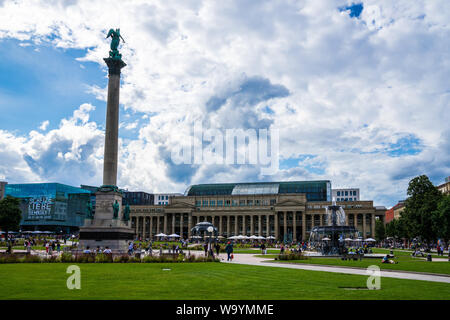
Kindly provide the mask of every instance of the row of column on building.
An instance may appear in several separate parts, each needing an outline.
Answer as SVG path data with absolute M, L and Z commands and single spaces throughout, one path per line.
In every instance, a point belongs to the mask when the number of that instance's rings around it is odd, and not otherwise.
M 229 215 L 198 215 L 190 213 L 170 213 L 150 215 L 139 215 L 135 214 L 132 218 L 132 226 L 135 230 L 137 236 L 143 238 L 151 238 L 157 234 L 162 233 L 167 234 L 177 234 L 186 239 L 192 237 L 191 230 L 197 223 L 204 221 L 211 222 L 218 230 L 220 236 L 227 237 L 238 235 L 254 235 L 267 237 L 272 235 L 277 239 L 283 239 L 284 235 L 290 234 L 294 241 L 308 240 L 310 230 L 315 226 L 325 225 L 325 214 L 307 214 L 300 212 L 277 212 L 279 213 L 242 215 L 243 214 Z M 375 214 L 347 214 L 347 225 L 353 225 L 362 233 L 363 237 L 374 236 L 375 232 Z

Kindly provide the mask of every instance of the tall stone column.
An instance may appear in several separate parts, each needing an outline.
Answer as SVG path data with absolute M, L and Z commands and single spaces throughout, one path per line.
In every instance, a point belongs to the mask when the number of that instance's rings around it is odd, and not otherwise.
M 363 216 L 363 238 L 364 240 L 367 236 L 366 235 L 366 213 L 364 213 Z
M 371 237 L 374 238 L 375 238 L 375 214 L 372 213 L 371 216 Z
M 174 234 L 175 232 L 175 225 L 176 215 L 174 212 L 172 215 L 172 232 L 170 233 Z
M 223 236 L 223 227 L 222 223 L 223 225 L 222 216 L 223 215 L 219 216 L 219 235 L 222 236 Z
M 120 83 L 120 70 L 127 65 L 121 59 L 106 58 L 104 60 L 108 67 L 109 72 L 108 91 L 107 102 L 106 125 L 105 138 L 104 155 L 103 178 L 103 186 L 117 186 L 117 175 L 118 153 L 118 140 L 119 118 L 119 105 Z
M 303 210 L 302 215 L 302 241 L 306 241 L 306 214 Z
M 254 217 L 253 215 L 254 214 L 250 215 L 250 235 L 254 235 Z
M 192 237 L 191 236 L 192 220 L 192 213 L 188 213 L 188 238 Z
M 110 57 L 103 59 L 108 67 L 108 74 L 109 78 L 108 83 L 105 131 L 104 157 L 103 164 L 103 185 L 96 191 L 96 205 L 94 219 L 86 219 L 84 226 L 80 228 L 80 242 L 79 249 L 83 249 L 87 247 L 108 247 L 115 252 L 126 252 L 128 247 L 128 242 L 134 239 L 134 233 L 128 221 L 123 220 L 123 214 L 122 201 L 123 193 L 117 188 L 118 146 L 119 113 L 120 77 L 121 69 L 127 65 L 122 61 L 116 45 L 116 48 L 111 47 Z M 115 31 L 111 29 L 108 36 L 112 35 L 115 40 L 119 39 L 119 29 Z M 136 216 L 136 233 L 139 233 L 139 218 Z
M 156 230 L 157 228 L 156 232 L 157 234 L 161 233 L 160 230 L 160 216 L 157 216 L 157 226 Z
M 181 213 L 180 216 L 180 234 L 181 240 L 184 236 L 183 232 L 184 230 L 183 231 L 184 227 L 184 213 Z
M 146 216 L 141 217 L 143 218 L 143 228 L 142 237 L 145 241 L 146 233 Z
M 232 216 L 228 215 L 227 218 L 227 237 L 230 237 L 231 235 L 231 230 L 230 217 Z
M 284 239 L 287 239 L 287 213 L 285 210 L 283 213 L 283 220 L 284 226 L 283 231 L 284 229 L 283 233 L 284 231 Z
M 297 215 L 296 216 L 296 211 L 293 211 L 293 241 L 297 241 L 296 223 L 296 219 Z
M 149 240 L 151 240 L 153 236 L 153 216 L 150 215 L 149 220 L 150 220 L 149 223 Z
M 263 236 L 262 221 L 262 215 L 258 215 L 258 236 Z
M 270 235 L 270 215 L 267 215 L 266 218 L 266 237 L 269 237 Z
M 168 234 L 167 225 L 167 215 L 168 214 L 164 213 L 163 229 L 163 233 L 167 235 Z
M 235 235 L 239 235 L 238 232 L 238 215 L 235 215 L 235 227 L 234 225 L 235 231 Z
M 279 241 L 279 227 L 278 212 L 275 212 L 274 215 L 275 232 L 275 240 Z
M 247 229 L 246 226 L 246 215 L 243 215 L 242 218 L 243 223 L 242 226 L 242 235 L 244 235 L 245 237 Z

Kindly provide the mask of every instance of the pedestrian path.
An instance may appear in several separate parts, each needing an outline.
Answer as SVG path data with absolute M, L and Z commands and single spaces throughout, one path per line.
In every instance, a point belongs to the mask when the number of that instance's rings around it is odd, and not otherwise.
M 238 264 L 259 266 L 272 267 L 278 267 L 285 268 L 328 272 L 361 275 L 368 276 L 366 269 L 360 268 L 356 268 L 338 267 L 318 265 L 284 263 L 270 262 L 272 259 L 256 257 L 250 254 L 234 254 L 233 264 Z M 436 275 L 411 272 L 393 271 L 381 270 L 381 276 L 384 277 L 414 280 L 430 281 L 437 282 L 450 283 L 450 276 Z M 224 258 L 223 262 L 229 263 L 231 262 L 226 262 L 226 255 L 221 255 L 221 258 Z

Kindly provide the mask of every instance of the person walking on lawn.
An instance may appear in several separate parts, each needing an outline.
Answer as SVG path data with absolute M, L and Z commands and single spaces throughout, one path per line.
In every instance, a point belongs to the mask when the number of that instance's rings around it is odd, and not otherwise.
M 227 261 L 228 261 L 232 260 L 233 246 L 231 243 L 232 242 L 228 242 L 226 247 L 225 250 L 227 254 Z

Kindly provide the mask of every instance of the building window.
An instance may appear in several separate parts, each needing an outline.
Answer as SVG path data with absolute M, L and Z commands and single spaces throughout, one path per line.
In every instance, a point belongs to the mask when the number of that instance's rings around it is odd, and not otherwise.
M 340 191 L 337 191 L 337 196 L 340 196 Z
M 240 200 L 239 205 L 240 206 L 245 206 L 245 200 Z
M 231 202 L 230 200 L 226 200 L 225 202 L 225 206 L 230 206 Z
M 247 203 L 248 206 L 253 206 L 253 200 L 248 200 Z
M 223 205 L 223 200 L 218 200 L 217 204 L 218 204 L 219 207 L 222 207 Z
M 215 200 L 211 200 L 210 202 L 210 206 L 213 207 L 215 206 Z
M 348 196 L 348 191 L 345 191 L 345 196 Z
M 276 203 L 276 199 L 271 199 L 270 201 L 270 205 L 275 205 Z
M 202 202 L 202 206 L 205 207 L 209 206 L 208 205 L 208 201 L 207 200 L 203 200 Z
M 237 200 L 232 200 L 232 206 L 237 206 Z
M 196 200 L 195 202 L 195 206 L 200 207 L 201 203 L 201 201 L 200 200 Z M 161 204 L 161 202 L 158 202 L 158 204 Z

